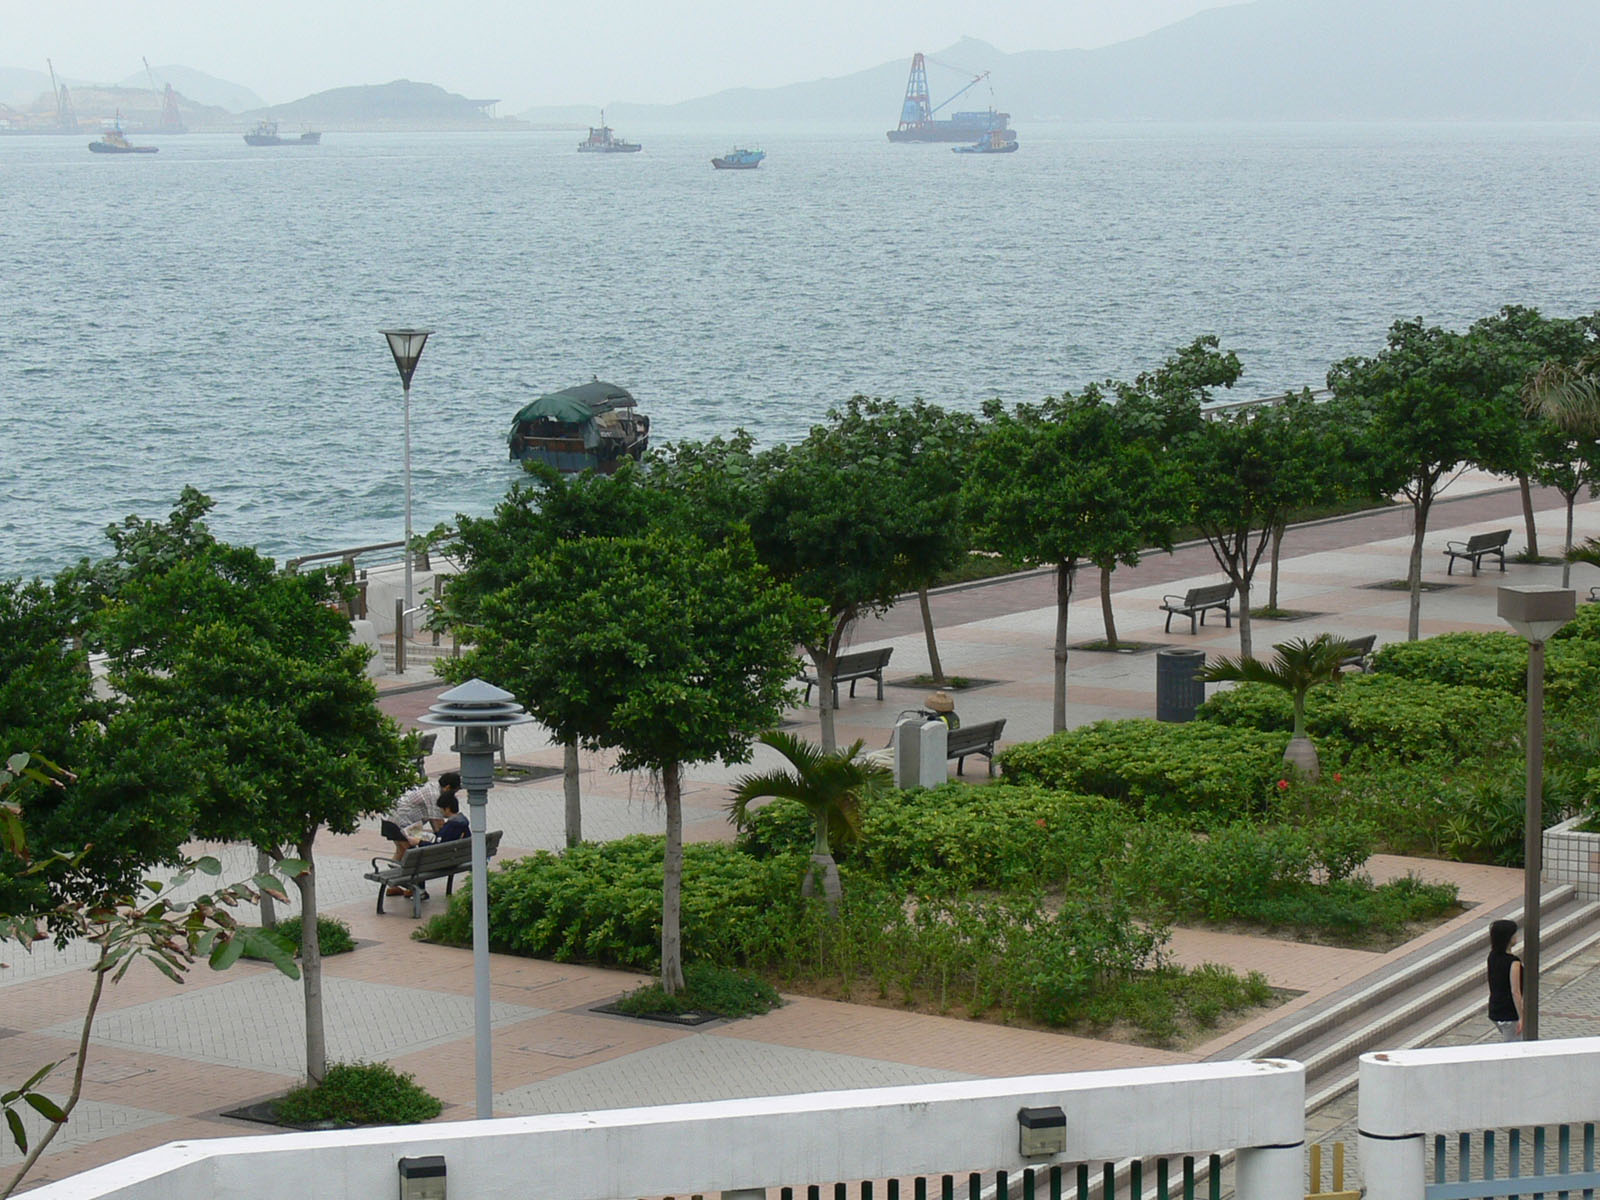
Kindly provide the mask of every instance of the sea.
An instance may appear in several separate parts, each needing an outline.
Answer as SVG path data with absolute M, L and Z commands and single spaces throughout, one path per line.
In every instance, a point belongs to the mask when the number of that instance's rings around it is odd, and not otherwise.
M 153 138 L 156 156 L 89 155 L 88 137 L 0 137 L 0 574 L 30 577 L 109 550 L 103 528 L 131 514 L 161 518 L 188 484 L 214 498 L 214 532 L 280 558 L 398 539 L 403 531 L 405 424 L 402 385 L 379 328 L 410 324 L 433 328 L 409 400 L 414 529 L 488 513 L 520 475 L 504 443 L 513 413 L 537 395 L 598 377 L 632 390 L 662 443 L 749 430 L 763 446 L 796 438 L 857 392 L 975 410 L 986 400 L 1032 401 L 1105 378 L 1132 378 L 1199 334 L 1215 334 L 1244 361 L 1240 399 L 1322 384 L 1331 362 L 1376 351 L 1397 317 L 1461 326 L 1513 303 L 1564 316 L 1600 310 L 1594 228 L 1600 126 L 1498 124 L 1021 124 L 1016 155 L 953 155 L 950 145 L 890 146 L 879 126 L 620 128 L 641 154 L 577 154 L 578 133 L 326 133 L 319 147 L 248 148 L 237 134 Z M 759 145 L 769 156 L 757 171 L 713 171 L 709 160 L 737 143 Z

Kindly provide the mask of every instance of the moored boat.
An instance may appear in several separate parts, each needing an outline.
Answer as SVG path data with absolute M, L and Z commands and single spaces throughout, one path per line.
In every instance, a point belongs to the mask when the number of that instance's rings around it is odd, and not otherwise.
M 602 125 L 598 127 L 589 127 L 588 137 L 577 145 L 578 151 L 593 153 L 629 153 L 641 151 L 642 147 L 641 143 L 634 143 L 615 137 L 612 129 L 605 124 L 604 110 L 601 111 Z
M 1008 129 L 992 129 L 987 131 L 974 144 L 952 147 L 953 151 L 959 153 L 990 154 L 1015 152 L 1019 147 L 1014 132 Z
M 648 449 L 650 422 L 647 415 L 637 412 L 637 400 L 624 388 L 598 380 L 544 395 L 523 407 L 514 417 L 508 441 L 511 460 L 535 460 L 568 474 L 589 470 L 602 474 L 614 473 L 625 457 L 638 461 Z
M 244 134 L 244 141 L 251 146 L 311 146 L 320 144 L 320 131 L 304 131 L 297 137 L 283 137 L 278 135 L 278 122 L 262 120 L 251 131 Z
M 101 138 L 88 144 L 88 148 L 91 152 L 101 154 L 154 154 L 158 152 L 158 147 L 146 145 L 136 145 L 129 142 L 122 131 L 119 112 L 114 127 L 103 132 Z
M 735 147 L 727 155 L 711 158 L 712 165 L 718 170 L 731 169 L 736 170 L 755 169 L 766 156 L 764 150 Z

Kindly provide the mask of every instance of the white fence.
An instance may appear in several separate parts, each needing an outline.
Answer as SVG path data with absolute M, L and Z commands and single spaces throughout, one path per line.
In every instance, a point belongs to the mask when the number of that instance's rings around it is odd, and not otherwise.
M 221 1139 L 167 1145 L 35 1190 L 32 1200 L 276 1200 L 285 1196 L 364 1199 L 397 1195 L 399 1160 L 434 1155 L 444 1158 L 448 1195 L 467 1200 L 537 1196 L 544 1200 L 622 1200 L 627 1197 L 702 1195 L 822 1183 L 1045 1168 L 1061 1162 L 1111 1162 L 1235 1150 L 1236 1191 L 1250 1200 L 1303 1200 L 1304 1073 L 1301 1065 L 1283 1060 L 1258 1061 L 1039 1076 L 431 1125 Z M 1025 1159 L 1019 1143 L 1019 1109 L 1054 1107 L 1065 1115 L 1064 1153 Z

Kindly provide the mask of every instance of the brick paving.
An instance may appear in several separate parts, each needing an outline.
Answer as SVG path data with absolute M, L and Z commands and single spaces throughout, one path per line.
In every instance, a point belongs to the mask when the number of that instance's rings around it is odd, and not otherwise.
M 636 973 L 494 956 L 492 989 L 497 1112 L 542 1112 L 839 1087 L 1197 1061 L 1250 1034 L 1246 1026 L 1186 1052 L 1163 1050 L 802 997 L 763 1017 L 692 1030 L 596 1014 L 592 1008 L 643 981 Z M 300 989 L 256 964 L 217 975 L 201 965 L 180 988 L 141 966 L 105 995 L 79 1113 L 31 1178 L 35 1185 L 167 1141 L 260 1132 L 220 1113 L 282 1092 L 301 1059 Z M 386 1057 L 446 1101 L 445 1121 L 472 1115 L 471 953 L 413 942 L 408 905 L 376 916 L 366 859 L 389 853 L 373 822 L 354 835 L 318 839 L 321 905 L 350 922 L 359 948 L 325 963 L 329 1037 L 336 1056 Z M 1043 736 L 1050 729 L 1053 581 L 1038 573 L 943 592 L 932 598 L 946 669 L 997 681 L 957 697 L 966 720 L 1006 716 L 1008 742 Z M 1281 603 L 1323 615 L 1290 622 L 1255 622 L 1257 646 L 1325 629 L 1387 641 L 1405 637 L 1406 596 L 1369 587 L 1405 574 L 1410 510 L 1398 509 L 1295 528 L 1285 541 Z M 0 1079 L 16 1079 L 71 1051 L 88 984 L 84 951 L 6 947 L 0 955 Z M 1440 501 L 1427 542 L 1426 579 L 1455 586 L 1423 597 L 1423 632 L 1498 628 L 1493 594 L 1500 583 L 1554 582 L 1560 568 L 1523 566 L 1445 579 L 1442 544 L 1487 527 L 1521 527 L 1519 496 L 1472 479 L 1470 494 Z M 1180 928 L 1171 949 L 1180 962 L 1218 961 L 1264 972 L 1275 985 L 1303 993 L 1288 1008 L 1310 1005 L 1417 946 L 1383 954 Z M 1152 556 L 1112 577 L 1120 634 L 1130 640 L 1236 654 L 1239 632 L 1210 622 L 1194 637 L 1180 621 L 1166 635 L 1157 605 L 1163 592 L 1219 577 L 1204 545 Z M 1069 671 L 1068 722 L 1154 714 L 1154 655 L 1073 652 Z M 647 777 L 615 774 L 608 755 L 582 756 L 585 835 L 604 839 L 662 828 L 658 790 Z M 559 781 L 543 780 L 491 792 L 490 826 L 507 831 L 500 857 L 561 847 L 563 802 Z M 1599 949 L 1548 976 L 1545 993 L 1547 1035 L 1600 1033 Z M 1521 893 L 1517 872 L 1382 857 L 1369 864 L 1376 878 L 1416 871 L 1455 882 L 1481 913 Z M 725 839 L 727 787 L 744 768 L 697 764 L 685 774 L 685 822 L 690 837 Z M 890 685 L 881 703 L 865 690 L 837 713 L 839 737 L 883 745 L 899 711 L 920 706 L 922 689 Z M 892 681 L 927 669 L 916 605 L 904 605 L 856 630 L 855 645 L 893 644 Z M 412 724 L 444 688 L 416 670 L 403 679 L 380 680 L 384 710 Z M 1070 624 L 1074 643 L 1102 637 L 1097 576 L 1085 570 L 1078 580 Z M 536 725 L 514 730 L 508 750 L 513 761 L 560 767 L 561 751 Z M 1540 491 L 1534 498 L 1546 546 L 1560 542 L 1559 497 Z M 1350 1137 L 1341 1100 L 1313 1117 L 1321 1137 Z M 1577 538 L 1600 533 L 1600 503 L 1577 508 Z M 253 857 L 229 846 L 222 851 L 228 878 L 249 874 Z M 816 737 L 816 709 L 789 713 L 799 735 Z M 1475 1042 L 1489 1032 L 1470 1020 L 1447 1035 Z M 442 749 L 427 762 L 431 774 L 450 768 L 454 756 Z M 440 912 L 445 902 L 439 887 L 424 912 Z M 983 779 L 981 760 L 969 760 L 969 778 Z M 0 1150 L 0 1169 L 16 1160 L 9 1145 Z M 776 765 L 762 748 L 753 767 Z

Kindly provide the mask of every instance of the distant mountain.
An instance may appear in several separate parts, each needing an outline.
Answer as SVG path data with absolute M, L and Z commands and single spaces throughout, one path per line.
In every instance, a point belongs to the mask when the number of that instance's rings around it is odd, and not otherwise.
M 46 72 L 22 68 L 0 67 L 0 102 L 19 108 L 26 108 L 41 96 L 48 96 L 50 91 L 50 78 Z
M 290 103 L 261 108 L 247 113 L 246 117 L 316 125 L 324 129 L 359 129 L 478 128 L 485 129 L 522 127 L 521 121 L 490 117 L 485 110 L 494 100 L 473 100 L 431 84 L 399 80 L 387 84 L 344 87 L 317 93 Z
M 984 69 L 993 75 L 946 109 L 997 107 L 1022 120 L 1600 120 L 1600 80 L 1594 47 L 1600 44 L 1600 5 L 1591 0 L 1256 0 L 1205 11 L 1143 37 L 1093 50 L 1035 51 L 1007 54 L 971 38 L 930 56 L 930 86 L 936 105 Z M 902 60 L 841 77 L 766 89 L 734 89 L 673 105 L 607 104 L 612 124 L 661 119 L 731 121 L 878 121 L 887 129 L 896 123 L 913 45 Z M 571 109 L 536 109 L 520 114 L 527 121 L 548 121 Z M 935 59 L 958 65 L 971 74 L 937 66 Z
M 200 105 L 221 108 L 230 113 L 238 113 L 264 107 L 266 101 L 247 87 L 223 80 L 196 69 L 180 65 L 154 66 L 153 71 L 159 85 L 170 83 L 177 92 Z M 149 88 L 149 76 L 141 70 L 120 81 L 118 86 L 130 88 Z

